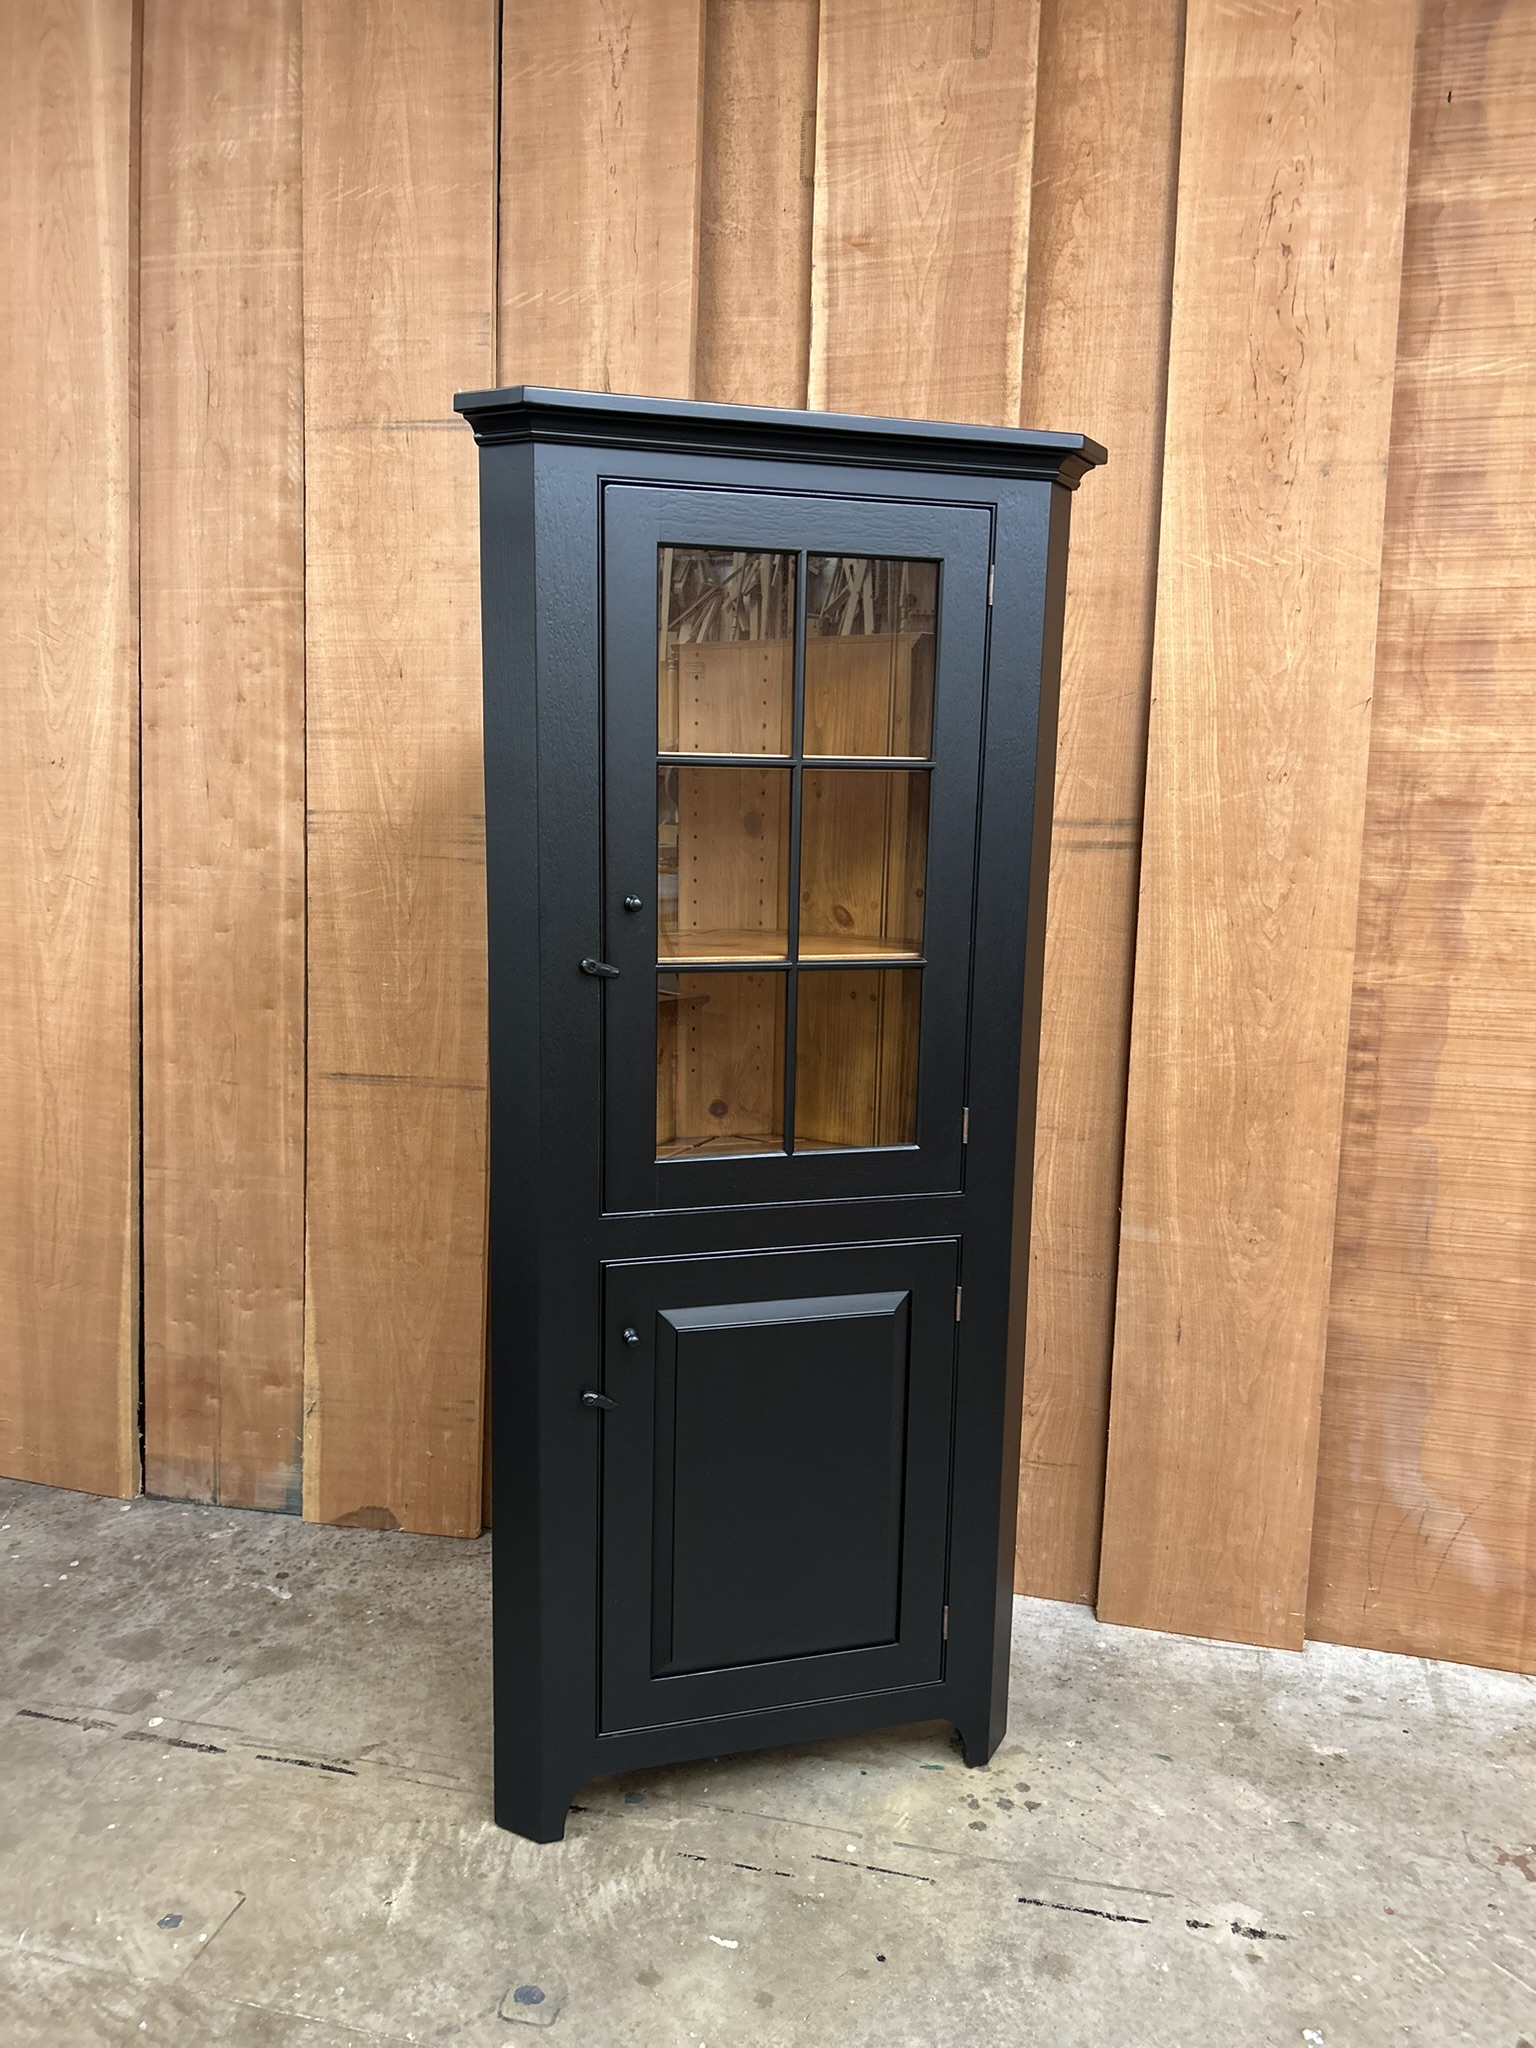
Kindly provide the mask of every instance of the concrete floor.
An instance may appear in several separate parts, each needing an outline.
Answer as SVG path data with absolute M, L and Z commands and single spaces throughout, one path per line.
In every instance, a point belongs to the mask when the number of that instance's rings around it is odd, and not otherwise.
M 488 1545 L 318 1528 L 279 1518 L 145 1501 L 124 1505 L 0 1481 L 0 2044 L 348 2048 L 403 2042 L 513 2048 L 542 2026 L 571 2048 L 1240 2048 L 1536 2045 L 1536 1680 L 1318 1646 L 1301 1658 L 1100 1627 L 1084 1609 L 1018 1602 L 1010 1737 L 988 1770 L 969 1772 L 936 1726 L 611 1780 L 587 1786 L 562 1846 L 539 1848 L 498 1832 L 489 1820 Z

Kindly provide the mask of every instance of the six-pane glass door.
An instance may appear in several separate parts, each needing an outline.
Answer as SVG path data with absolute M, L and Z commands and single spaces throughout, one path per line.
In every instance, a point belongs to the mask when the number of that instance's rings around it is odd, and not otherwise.
M 938 562 L 894 557 L 667 545 L 657 549 L 657 1158 L 910 1146 L 916 1143 L 939 577 Z

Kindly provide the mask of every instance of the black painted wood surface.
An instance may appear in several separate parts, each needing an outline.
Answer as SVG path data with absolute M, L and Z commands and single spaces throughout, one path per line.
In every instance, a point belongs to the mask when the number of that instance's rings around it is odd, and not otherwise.
M 1005 1728 L 1029 1195 L 1051 786 L 1070 489 L 1103 452 L 1085 438 L 540 391 L 461 396 L 480 443 L 490 1019 L 492 1351 L 497 1820 L 537 1840 L 557 1839 L 581 1782 L 607 1772 L 935 1717 L 957 1726 L 970 1762 L 989 1758 Z M 892 1148 L 656 1162 L 654 1136 L 656 548 L 668 542 L 918 556 L 942 563 L 917 1142 Z

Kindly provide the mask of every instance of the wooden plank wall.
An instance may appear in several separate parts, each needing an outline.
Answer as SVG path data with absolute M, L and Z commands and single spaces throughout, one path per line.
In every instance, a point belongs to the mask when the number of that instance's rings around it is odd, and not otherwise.
M 697 337 L 704 0 L 650 0 L 643 8 L 607 0 L 528 0 L 506 11 L 503 55 L 499 299 L 501 382 L 693 396 Z
M 137 678 L 143 672 L 144 1462 L 152 1488 L 375 1526 L 470 1534 L 479 1526 L 483 1392 L 484 1009 L 474 456 L 452 390 L 522 380 L 1085 428 L 1112 448 L 1075 503 L 1048 945 L 1017 1582 L 1129 1620 L 1279 1643 L 1314 1634 L 1521 1666 L 1535 1662 L 1536 1413 L 1530 1399 L 1529 986 L 1531 523 L 1522 484 L 1535 439 L 1529 230 L 1536 30 L 1527 0 L 1425 0 L 1409 157 L 1415 0 L 658 0 L 230 1 L 41 0 L 0 14 L 14 410 L 0 520 L 0 652 L 22 686 L 0 695 L 0 976 L 23 997 L 0 1005 L 0 1463 L 31 1476 L 120 1490 L 137 1483 Z
M 705 20 L 697 397 L 713 401 L 803 407 L 808 399 L 811 245 L 815 175 L 818 33 L 818 0 L 709 0 Z
M 479 1528 L 482 1463 L 485 1098 L 483 799 L 480 760 L 477 506 L 473 447 L 450 409 L 453 391 L 495 381 L 496 15 L 494 0 L 443 0 L 429 8 L 351 0 L 305 0 L 303 12 L 304 381 L 309 888 L 308 1141 L 304 1508 L 316 1520 L 459 1535 Z
M 1332 1640 L 1530 1670 L 1536 1668 L 1536 953 L 1531 943 L 1536 864 L 1536 261 L 1536 9 L 1488 0 L 1435 0 L 1426 10 L 1416 99 L 1373 726 L 1308 1631 Z
M 1149 752 L 1099 1613 L 1105 1619 L 1294 1648 L 1302 1643 L 1373 668 L 1414 48 L 1413 0 L 1197 0 L 1188 13 Z
M 962 0 L 821 0 L 813 252 L 810 402 L 816 408 L 1012 424 L 1019 419 L 1033 149 L 1038 0 L 985 8 Z
M 269 1509 L 298 1508 L 302 1428 L 305 957 L 304 686 L 299 0 L 144 0 L 141 236 L 141 568 L 143 712 L 144 1120 L 144 1484 L 155 1493 Z
M 1054 808 L 1035 1162 L 1016 1581 L 1020 1592 L 1091 1602 L 1097 1583 L 1119 1235 L 1119 1206 L 1155 592 L 1182 72 L 1183 0 L 1042 0 L 1022 412 L 1024 423 L 1081 422 L 1111 449 L 1111 460 L 1074 499 Z
M 0 444 L 0 1469 L 23 1478 L 121 1494 L 138 1489 L 137 918 L 136 318 L 136 46 L 134 10 L 116 0 L 48 0 L 48 5 L 0 7 L 0 265 L 0 358 L 6 363 L 8 420 Z

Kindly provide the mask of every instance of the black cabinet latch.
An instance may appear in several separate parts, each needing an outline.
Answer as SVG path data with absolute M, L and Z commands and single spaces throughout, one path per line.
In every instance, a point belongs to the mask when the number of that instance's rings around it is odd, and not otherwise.
M 610 964 L 587 956 L 579 962 L 580 970 L 585 975 L 602 978 L 618 978 L 620 970 Z
M 583 1404 L 591 1408 L 604 1410 L 614 1408 L 617 1404 L 614 1399 L 600 1392 L 588 1389 L 584 1391 L 581 1397 Z

